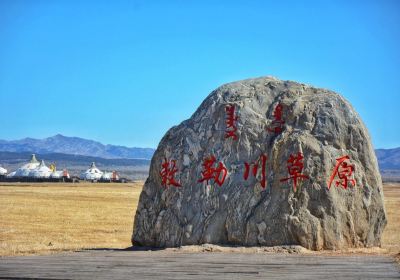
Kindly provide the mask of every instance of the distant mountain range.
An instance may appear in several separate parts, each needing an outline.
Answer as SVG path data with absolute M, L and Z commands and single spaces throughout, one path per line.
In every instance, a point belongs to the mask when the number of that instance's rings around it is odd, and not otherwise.
M 90 163 L 95 162 L 99 166 L 106 166 L 111 168 L 113 166 L 149 166 L 151 160 L 145 159 L 107 159 L 99 157 L 76 155 L 65 154 L 59 153 L 48 153 L 44 154 L 36 154 L 36 158 L 40 161 L 41 159 L 45 160 L 47 164 L 60 162 L 64 164 L 65 169 L 69 163 L 72 165 L 80 165 L 89 167 Z M 9 164 L 19 164 L 28 162 L 32 154 L 29 152 L 6 152 L 0 151 L 0 166 L 2 163 Z
M 397 169 L 395 170 L 400 169 L 400 146 L 399 148 L 389 149 L 379 149 L 375 150 L 377 158 L 379 163 L 380 169 L 393 169 L 391 170 Z
M 131 148 L 122 146 L 110 145 L 105 145 L 99 142 L 76 137 L 69 137 L 58 134 L 54 136 L 42 139 L 25 138 L 20 140 L 11 140 L 13 141 L 0 140 L 0 151 L 7 152 L 15 152 L 19 153 L 24 152 L 43 154 L 58 153 L 74 155 L 78 155 L 96 157 L 108 159 L 150 159 L 154 153 L 155 150 L 151 148 L 139 148 L 133 147 Z

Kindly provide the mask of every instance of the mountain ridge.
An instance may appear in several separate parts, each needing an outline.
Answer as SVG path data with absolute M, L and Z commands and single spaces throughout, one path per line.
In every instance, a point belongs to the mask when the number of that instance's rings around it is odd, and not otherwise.
M 58 134 L 57 135 L 41 139 L 37 139 L 28 137 L 18 140 L 0 140 L 0 151 L 11 152 L 27 152 L 43 154 L 54 153 L 99 157 L 107 159 L 116 159 L 120 158 L 133 159 L 151 159 L 155 149 L 150 148 L 128 147 L 117 145 L 103 144 L 97 141 L 76 137 L 71 137 Z
M 376 149 L 375 151 L 379 164 L 380 169 L 400 169 L 400 147 L 396 148 L 388 149 Z

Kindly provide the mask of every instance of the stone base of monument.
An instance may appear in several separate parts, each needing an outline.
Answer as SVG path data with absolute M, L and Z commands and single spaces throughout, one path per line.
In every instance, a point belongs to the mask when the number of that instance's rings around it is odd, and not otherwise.
M 177 247 L 167 248 L 160 249 L 168 252 L 195 253 L 237 253 L 260 254 L 290 254 L 313 255 L 317 254 L 322 256 L 337 255 L 388 255 L 388 251 L 379 247 L 369 247 L 349 248 L 338 250 L 324 250 L 318 251 L 310 250 L 298 245 L 269 246 L 229 246 L 210 244 L 202 244 L 200 245 L 188 245 Z M 146 247 L 143 251 L 161 250 L 158 248 Z M 140 246 L 134 250 L 143 250 L 144 247 Z
M 332 91 L 290 81 L 282 81 L 268 76 L 226 84 L 213 91 L 189 119 L 170 129 L 162 139 L 152 159 L 149 175 L 141 194 L 136 214 L 132 241 L 134 245 L 161 247 L 175 247 L 208 243 L 235 246 L 267 246 L 300 245 L 310 250 L 335 249 L 380 246 L 382 233 L 387 222 L 384 204 L 382 184 L 375 154 L 366 128 L 354 108 L 340 95 Z
M 248 247 L 240 246 L 226 246 L 211 244 L 203 244 L 201 245 L 189 245 L 183 246 L 176 248 L 167 248 L 166 251 L 170 250 L 174 252 L 185 252 L 189 253 L 200 252 L 207 252 L 230 253 L 272 253 L 295 254 L 309 254 L 313 252 L 303 247 L 298 245 L 278 246 L 273 246 L 269 247 L 263 246 Z

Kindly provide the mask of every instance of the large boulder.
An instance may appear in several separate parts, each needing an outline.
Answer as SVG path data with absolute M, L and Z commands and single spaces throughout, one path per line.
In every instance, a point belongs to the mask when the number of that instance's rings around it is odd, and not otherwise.
M 221 86 L 210 94 L 191 118 L 170 129 L 162 139 L 152 159 L 149 176 L 141 194 L 135 218 L 132 244 L 142 246 L 169 247 L 209 243 L 254 246 L 299 245 L 314 250 L 377 246 L 381 245 L 381 235 L 387 222 L 381 180 L 375 155 L 367 129 L 351 105 L 337 93 L 290 81 L 283 81 L 270 77 L 265 77 L 235 82 Z

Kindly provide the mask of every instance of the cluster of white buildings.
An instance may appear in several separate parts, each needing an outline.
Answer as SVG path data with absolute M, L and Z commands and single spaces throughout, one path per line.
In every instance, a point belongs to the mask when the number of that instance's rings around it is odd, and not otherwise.
M 0 176 L 3 176 L 7 174 L 7 169 L 0 167 Z
M 80 178 L 80 179 L 85 180 L 92 181 L 99 180 L 110 181 L 114 181 L 119 180 L 119 176 L 116 171 L 110 172 L 103 172 L 99 170 L 96 166 L 94 162 L 93 161 L 89 169 L 81 173 Z
M 58 172 L 53 164 L 50 168 L 45 164 L 43 160 L 39 162 L 36 158 L 35 154 L 32 154 L 30 161 L 17 169 L 17 170 L 7 174 L 7 170 L 1 167 L 0 168 L 0 176 L 4 176 L 7 178 L 21 178 L 30 179 L 28 178 L 37 179 L 69 179 L 70 175 L 66 169 Z M 95 181 L 101 180 L 106 181 L 115 181 L 119 180 L 119 176 L 116 171 L 110 172 L 103 172 L 99 170 L 93 162 L 88 170 L 81 172 L 80 179 L 84 180 Z
M 52 169 L 46 166 L 43 160 L 40 162 L 37 160 L 35 154 L 32 154 L 31 158 L 29 162 L 23 165 L 16 170 L 6 175 L 7 178 L 34 178 L 38 179 L 49 178 L 56 179 L 67 178 L 71 178 L 67 170 L 59 171 L 55 170 L 55 168 Z

